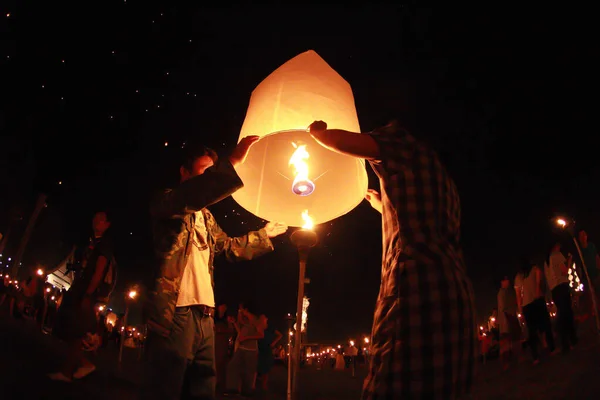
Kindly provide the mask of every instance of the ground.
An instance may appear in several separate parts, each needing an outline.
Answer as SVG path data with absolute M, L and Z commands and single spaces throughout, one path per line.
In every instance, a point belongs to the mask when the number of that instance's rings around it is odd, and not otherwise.
M 83 380 L 68 384 L 48 381 L 45 377 L 46 373 L 55 370 L 61 360 L 62 344 L 52 337 L 41 333 L 28 321 L 10 320 L 3 314 L 0 318 L 0 377 L 1 399 L 109 399 L 113 400 L 136 399 L 140 368 L 137 350 L 126 348 L 122 366 L 118 366 L 116 348 L 110 348 L 101 352 L 95 359 L 99 370 Z M 530 400 L 573 399 L 598 399 L 600 391 L 600 340 L 589 321 L 580 328 L 582 342 L 570 353 L 543 357 L 540 364 L 533 366 L 527 357 L 507 371 L 502 370 L 497 360 L 492 360 L 480 366 L 472 399 L 526 399 Z M 329 367 L 319 370 L 314 367 L 307 367 L 300 372 L 300 400 L 335 400 L 359 398 L 363 379 L 366 372 L 364 368 L 359 368 L 354 378 L 349 371 L 332 371 Z M 271 393 L 267 398 L 275 400 L 285 399 L 286 387 L 286 370 L 281 365 L 272 372 Z

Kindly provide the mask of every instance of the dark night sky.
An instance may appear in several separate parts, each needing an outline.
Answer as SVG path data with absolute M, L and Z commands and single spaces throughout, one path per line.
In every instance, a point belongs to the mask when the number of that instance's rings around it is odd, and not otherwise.
M 414 134 L 430 143 L 438 152 L 459 186 L 463 205 L 463 244 L 470 276 L 474 280 L 481 319 L 493 307 L 498 279 L 505 274 L 514 276 L 517 261 L 522 254 L 543 255 L 553 235 L 550 219 L 561 212 L 574 217 L 587 228 L 593 241 L 600 237 L 597 213 L 599 173 L 597 127 L 588 122 L 596 102 L 596 61 L 598 33 L 584 11 L 475 9 L 420 9 L 410 5 L 326 8 L 291 7 L 211 9 L 148 6 L 138 1 L 107 1 L 97 8 L 61 7 L 60 3 L 39 2 L 38 6 L 9 6 L 2 10 L 0 53 L 1 76 L 0 143 L 0 233 L 7 229 L 11 209 L 23 214 L 5 253 L 13 255 L 38 193 L 48 193 L 48 206 L 40 216 L 23 265 L 55 264 L 76 240 L 86 239 L 93 211 L 107 207 L 113 214 L 121 271 L 120 285 L 143 281 L 149 267 L 147 194 L 177 180 L 176 152 L 183 141 L 199 137 L 225 154 L 235 145 L 252 90 L 268 74 L 295 55 L 313 48 L 352 85 L 362 129 L 369 130 L 398 117 Z M 317 228 L 322 239 L 309 260 L 309 334 L 312 339 L 343 340 L 369 331 L 379 280 L 381 241 L 379 217 L 365 202 L 349 214 Z M 276 252 L 254 262 L 234 265 L 218 262 L 217 298 L 232 304 L 251 298 L 276 323 L 295 307 L 298 256 L 286 237 L 276 240 Z M 258 227 L 263 223 L 228 199 L 211 208 L 223 228 L 233 236 Z

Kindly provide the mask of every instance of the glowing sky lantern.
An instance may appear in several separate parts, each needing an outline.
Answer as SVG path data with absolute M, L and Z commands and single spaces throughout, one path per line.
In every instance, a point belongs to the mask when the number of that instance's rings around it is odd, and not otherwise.
M 323 120 L 332 128 L 360 132 L 351 86 L 314 51 L 307 51 L 286 62 L 260 83 L 252 93 L 245 120 L 241 129 L 240 138 L 250 135 L 258 135 L 262 139 L 254 145 L 245 163 L 235 168 L 244 183 L 244 188 L 234 193 L 233 197 L 243 208 L 265 220 L 284 222 L 293 227 L 303 227 L 306 223 L 302 213 L 310 214 L 314 226 L 348 213 L 364 199 L 368 182 L 364 161 L 332 152 L 317 144 L 307 132 L 307 128 L 314 120 Z

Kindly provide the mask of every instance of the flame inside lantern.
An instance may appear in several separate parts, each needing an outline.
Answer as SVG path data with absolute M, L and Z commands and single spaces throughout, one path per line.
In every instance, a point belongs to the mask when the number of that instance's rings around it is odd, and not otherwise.
M 292 144 L 296 149 L 289 161 L 289 165 L 293 166 L 295 170 L 295 177 L 292 186 L 292 191 L 299 196 L 308 196 L 314 191 L 315 185 L 309 178 L 309 168 L 306 160 L 310 157 L 305 144 L 297 145 L 293 142 Z
M 313 227 L 313 221 L 311 217 L 309 216 L 308 211 L 309 210 L 304 210 L 301 215 L 304 222 L 304 225 L 301 227 L 304 229 L 312 229 Z

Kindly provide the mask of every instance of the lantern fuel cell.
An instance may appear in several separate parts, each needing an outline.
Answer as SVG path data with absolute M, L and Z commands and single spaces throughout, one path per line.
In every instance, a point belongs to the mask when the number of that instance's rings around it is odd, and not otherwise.
M 294 174 L 295 175 L 292 186 L 292 192 L 297 195 L 304 196 L 311 195 L 315 188 L 315 184 L 309 179 L 309 169 L 307 161 L 310 156 L 304 144 L 299 145 L 292 143 L 293 147 L 296 149 L 290 158 L 289 165 L 293 167 L 295 171 Z
M 257 135 L 261 138 L 252 148 L 243 164 L 236 166 L 236 171 L 244 183 L 244 187 L 233 194 L 233 198 L 246 210 L 263 219 L 271 221 L 283 221 L 292 227 L 302 227 L 305 222 L 302 218 L 303 211 L 308 209 L 315 225 L 330 221 L 351 211 L 364 199 L 368 183 L 364 160 L 333 152 L 319 145 L 306 130 L 314 120 L 325 120 L 331 128 L 361 132 L 350 85 L 313 50 L 299 55 L 282 65 L 261 82 L 252 93 L 239 140 L 249 135 Z

